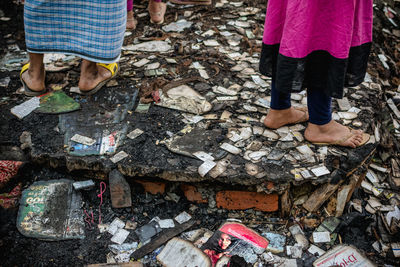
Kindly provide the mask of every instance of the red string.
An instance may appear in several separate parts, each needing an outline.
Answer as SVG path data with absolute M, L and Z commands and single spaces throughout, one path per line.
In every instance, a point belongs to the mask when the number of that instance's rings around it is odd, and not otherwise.
M 100 198 L 99 211 L 99 224 L 101 224 L 101 208 L 103 201 L 103 194 L 106 190 L 106 184 L 105 182 L 101 182 L 100 185 L 100 192 L 97 196 Z M 104 190 L 102 187 L 104 184 Z
M 86 214 L 85 220 L 86 224 L 87 222 L 89 226 L 89 229 L 92 229 L 92 225 L 94 222 L 94 218 L 93 211 L 91 211 L 91 215 L 90 217 L 86 210 L 84 210 L 85 216 Z M 91 219 L 91 220 L 88 219 L 92 218 Z

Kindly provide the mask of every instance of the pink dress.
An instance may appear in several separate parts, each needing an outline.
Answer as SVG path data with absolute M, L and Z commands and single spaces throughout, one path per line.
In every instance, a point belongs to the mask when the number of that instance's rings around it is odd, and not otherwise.
M 269 0 L 267 8 L 260 65 L 260 73 L 273 77 L 278 90 L 285 92 L 300 90 L 304 87 L 321 89 L 333 97 L 342 97 L 343 86 L 355 86 L 363 81 L 365 75 L 369 53 L 371 48 L 372 34 L 373 0 Z

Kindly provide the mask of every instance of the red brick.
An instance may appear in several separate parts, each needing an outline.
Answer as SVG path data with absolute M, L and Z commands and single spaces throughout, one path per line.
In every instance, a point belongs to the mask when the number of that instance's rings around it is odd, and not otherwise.
M 241 191 L 221 191 L 216 194 L 217 207 L 232 210 L 240 210 L 252 208 L 263 211 L 270 212 L 278 210 L 278 194 L 269 194 L 253 192 Z
M 135 182 L 139 183 L 143 186 L 145 191 L 151 193 L 151 194 L 155 194 L 159 193 L 162 194 L 165 192 L 165 188 L 166 184 L 162 182 L 154 182 L 139 180 L 135 180 Z
M 208 202 L 207 198 L 203 197 L 201 193 L 197 191 L 196 187 L 195 186 L 187 185 L 183 184 L 182 186 L 181 184 L 181 189 L 184 193 L 185 196 L 189 201 L 197 203 L 208 203 Z

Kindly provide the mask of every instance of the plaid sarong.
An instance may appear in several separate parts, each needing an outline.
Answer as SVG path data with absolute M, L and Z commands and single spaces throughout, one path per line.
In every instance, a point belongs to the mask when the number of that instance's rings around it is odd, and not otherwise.
M 88 1 L 84 0 L 25 0 L 24 17 L 26 45 L 28 52 L 44 54 L 45 53 L 59 53 L 76 55 L 80 57 L 94 62 L 103 63 L 112 63 L 119 59 L 121 48 L 123 41 L 126 24 L 126 0 L 92 0 Z

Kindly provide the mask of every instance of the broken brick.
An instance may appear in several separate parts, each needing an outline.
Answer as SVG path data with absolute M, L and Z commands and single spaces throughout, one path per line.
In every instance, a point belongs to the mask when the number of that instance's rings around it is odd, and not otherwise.
M 270 212 L 278 210 L 278 194 L 269 194 L 252 192 L 242 191 L 219 191 L 216 196 L 217 207 L 232 210 L 239 210 L 253 208 L 257 210 L 265 211 Z
M 197 203 L 206 203 L 208 202 L 207 198 L 203 197 L 203 195 L 199 192 L 197 191 L 196 187 L 191 185 L 187 185 L 183 184 L 182 186 L 181 184 L 181 189 L 184 193 L 185 196 L 189 201 Z
M 142 185 L 143 186 L 145 191 L 151 193 L 151 194 L 155 194 L 159 193 L 162 194 L 165 192 L 165 188 L 166 184 L 162 182 L 154 182 L 139 180 L 134 181 Z

